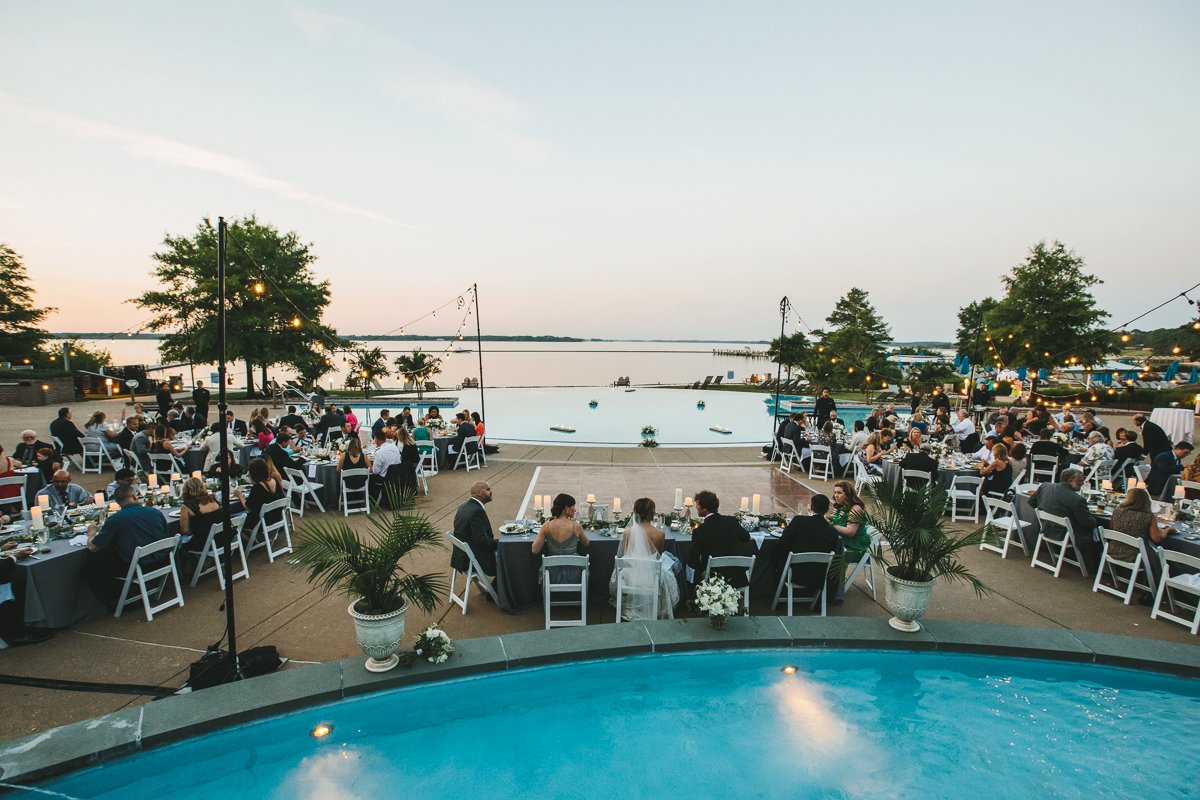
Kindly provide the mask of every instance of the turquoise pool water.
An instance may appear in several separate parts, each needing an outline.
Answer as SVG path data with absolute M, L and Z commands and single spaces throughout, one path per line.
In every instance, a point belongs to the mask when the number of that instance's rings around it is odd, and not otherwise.
M 383 797 L 616 798 L 1035 797 L 1196 797 L 1195 768 L 1200 761 L 1200 681 L 1129 670 L 1039 660 L 867 651 L 754 650 L 647 656 L 519 670 L 398 690 L 306 710 L 180 743 L 83 771 L 44 787 L 77 798 L 286 798 L 300 800 Z M 309 734 L 319 722 L 333 727 L 323 740 Z

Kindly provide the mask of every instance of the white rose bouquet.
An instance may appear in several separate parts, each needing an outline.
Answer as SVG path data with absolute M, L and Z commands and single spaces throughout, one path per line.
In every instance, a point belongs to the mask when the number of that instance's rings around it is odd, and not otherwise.
M 1052 434 L 1051 440 L 1063 446 L 1069 445 L 1070 439 L 1068 435 L 1061 431 L 1057 431 Z
M 713 573 L 698 585 L 696 591 L 696 601 L 698 609 L 708 615 L 713 628 L 723 628 L 729 617 L 735 615 L 739 609 L 741 598 L 741 593 L 728 584 L 724 578 L 718 574 Z
M 424 630 L 414 646 L 414 651 L 417 656 L 423 657 L 431 663 L 439 664 L 445 662 L 454 650 L 454 645 L 452 640 L 446 632 L 435 625 L 430 625 Z

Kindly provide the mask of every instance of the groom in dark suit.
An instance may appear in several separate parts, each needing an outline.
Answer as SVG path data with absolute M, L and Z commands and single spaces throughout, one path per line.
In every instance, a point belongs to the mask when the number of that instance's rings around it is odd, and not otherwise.
M 736 518 L 719 514 L 719 499 L 712 491 L 704 490 L 696 494 L 695 503 L 702 522 L 693 534 L 692 545 L 686 564 L 695 570 L 693 583 L 700 583 L 710 556 L 744 556 L 754 554 L 754 548 L 749 535 Z M 741 588 L 747 585 L 745 569 L 722 569 L 720 573 L 733 588 Z
M 453 535 L 467 545 L 471 550 L 484 573 L 493 577 L 496 573 L 496 558 L 497 544 L 485 507 L 492 499 L 492 489 L 486 481 L 479 481 L 472 486 L 469 499 L 457 510 L 453 526 Z M 469 566 L 468 556 L 456 548 L 451 553 L 451 566 L 457 571 L 466 573 Z

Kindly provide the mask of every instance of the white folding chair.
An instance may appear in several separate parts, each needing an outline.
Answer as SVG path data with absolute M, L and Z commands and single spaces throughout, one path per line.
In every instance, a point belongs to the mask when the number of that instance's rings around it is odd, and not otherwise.
M 1031 526 L 1033 522 L 1022 520 L 1018 517 L 1012 503 L 994 497 L 986 496 L 983 500 L 985 508 L 985 522 L 994 526 L 1004 533 L 1002 538 L 993 532 L 994 543 L 988 542 L 986 534 L 980 541 L 980 551 L 987 550 L 1001 554 L 1001 558 L 1006 558 L 1009 547 L 1014 544 L 1022 549 L 1023 555 L 1029 555 L 1024 537 L 1024 529 Z
M 799 457 L 793 441 L 789 439 L 785 439 L 781 441 L 780 448 L 781 457 L 777 469 L 782 472 L 789 474 Z
M 855 488 L 857 492 L 861 494 L 864 487 L 871 484 L 880 483 L 883 481 L 882 476 L 872 474 L 868 469 L 864 460 L 855 456 L 850 459 L 854 469 L 855 477 Z
M 835 474 L 831 447 L 827 445 L 813 444 L 811 447 L 812 453 L 809 472 L 810 477 L 828 481 L 833 480 Z
M 1175 551 L 1163 549 L 1159 551 L 1162 565 L 1162 576 L 1158 586 L 1151 618 L 1156 619 L 1160 617 L 1180 624 L 1190 629 L 1191 634 L 1196 635 L 1200 628 L 1200 587 L 1182 579 L 1182 574 L 1200 572 L 1200 558 Z M 1175 613 L 1177 606 L 1182 609 L 1192 611 L 1191 620 Z M 1174 595 L 1175 592 L 1190 596 L 1194 599 L 1191 605 Z M 1172 575 L 1172 565 L 1177 565 L 1181 568 L 1176 575 Z M 1162 606 L 1165 598 L 1172 612 L 1165 611 Z
M 967 518 L 977 523 L 979 517 L 983 478 L 978 476 L 956 475 L 953 480 L 949 493 L 952 522 Z
M 289 498 L 282 498 L 265 504 L 261 507 L 258 521 L 251 532 L 246 549 L 250 552 L 265 546 L 271 564 L 279 556 L 294 551 L 290 533 L 292 524 L 290 502 Z M 284 542 L 282 546 L 276 547 L 276 542 L 282 534 Z
M 437 449 L 435 444 L 429 441 L 426 445 L 417 444 L 421 458 L 418 465 L 427 477 L 437 476 L 438 472 Z
M 210 528 L 207 536 L 200 549 L 191 549 L 190 552 L 197 557 L 197 564 L 190 586 L 195 587 L 202 576 L 216 571 L 220 588 L 225 589 L 225 579 L 223 563 L 225 548 L 217 544 L 217 538 L 224 529 L 223 522 L 215 522 Z M 244 513 L 230 521 L 234 529 L 229 538 L 229 546 L 231 557 L 235 550 L 241 562 L 241 569 L 233 573 L 232 580 L 249 577 L 248 563 L 241 539 L 241 530 L 245 520 Z M 205 569 L 206 563 L 209 559 L 213 563 Z M 194 538 L 192 544 L 196 543 Z
M 70 468 L 74 465 L 72 456 L 66 454 L 63 442 L 59 437 L 52 435 L 51 437 L 60 455 L 62 456 L 62 461 L 63 469 L 70 472 Z
M 558 555 L 543 557 L 540 575 L 543 591 L 545 622 L 545 629 L 559 627 L 586 626 L 587 594 L 589 575 L 589 555 Z M 551 569 L 561 567 L 578 567 L 581 571 L 579 581 L 551 582 Z M 552 620 L 551 611 L 552 607 L 577 606 L 581 609 L 578 619 Z M 576 599 L 564 600 L 552 600 L 553 593 L 577 595 Z
M 134 471 L 136 476 L 140 479 L 145 479 L 148 475 L 145 466 L 137 456 L 130 449 L 122 449 L 123 458 L 125 467 Z
M 1144 539 L 1108 529 L 1100 528 L 1103 545 L 1101 558 L 1092 588 L 1092 592 L 1105 592 L 1122 599 L 1124 604 L 1129 605 L 1136 587 L 1152 593 L 1155 591 L 1153 575 L 1145 548 Z M 1110 543 L 1120 543 L 1131 547 L 1137 552 L 1132 562 L 1117 559 L 1110 554 Z M 1107 572 L 1112 583 L 1111 587 L 1102 584 L 1101 580 Z M 1144 573 L 1147 579 L 1143 582 L 1139 582 L 1139 576 Z M 1118 574 L 1118 569 L 1127 574 Z M 1124 582 L 1125 588 L 1121 588 Z
M 918 470 L 906 470 L 901 471 L 901 488 L 905 490 L 919 490 L 923 489 L 932 483 L 932 473 L 928 471 Z M 910 479 L 916 483 L 910 486 Z
M 425 495 L 428 496 L 429 492 L 429 487 L 428 476 L 422 466 L 422 462 L 418 462 L 415 469 L 415 473 L 416 479 L 421 486 Z
M 710 556 L 707 566 L 707 571 L 710 575 L 717 568 L 736 568 L 745 569 L 746 585 L 743 589 L 743 614 L 749 617 L 750 605 L 750 581 L 756 556 Z
M 810 603 L 810 609 L 814 609 L 818 600 L 820 601 L 820 616 L 826 616 L 827 608 L 827 587 L 834 557 L 834 552 L 823 553 L 808 552 L 804 553 L 789 553 L 773 599 L 772 609 L 776 608 L 783 599 L 783 593 L 786 588 L 787 616 L 793 616 L 795 601 Z M 811 588 L 795 582 L 793 578 L 793 567 L 807 564 L 825 565 L 825 573 L 819 586 L 815 588 L 815 594 L 802 596 L 797 594 L 797 590 Z
M 340 474 L 341 491 L 339 501 L 340 506 L 345 516 L 360 512 L 370 514 L 370 501 L 368 487 L 370 472 L 365 468 L 343 470 Z M 347 486 L 347 478 L 357 481 L 361 479 L 361 486 L 357 488 L 351 488 Z M 361 494 L 361 501 L 350 496 Z
M 172 455 L 168 453 L 150 453 L 149 457 L 151 464 L 152 473 L 158 477 L 160 485 L 170 485 L 172 474 L 184 475 L 183 469 Z
M 649 606 L 648 619 L 658 619 L 659 591 L 659 578 L 661 563 L 659 559 L 645 559 L 618 557 L 613 564 L 616 577 L 616 623 L 623 622 L 623 605 L 626 597 L 644 598 Z M 637 569 L 648 570 L 655 578 L 650 587 L 632 585 L 628 579 L 628 575 Z M 648 566 L 647 561 L 651 562 Z
M 1101 482 L 1105 480 L 1112 481 L 1116 463 L 1116 459 L 1104 459 L 1096 463 L 1088 473 L 1085 479 L 1086 484 L 1096 491 L 1101 490 Z
M 486 575 L 481 568 L 473 552 L 468 545 L 454 536 L 452 532 L 446 533 L 453 548 L 457 549 L 465 553 L 468 559 L 468 568 L 466 572 L 464 587 L 461 595 L 455 594 L 455 588 L 458 572 L 452 565 L 449 590 L 449 601 L 461 607 L 463 616 L 467 613 L 470 590 L 473 583 L 489 595 L 498 607 L 500 603 L 499 598 Z
M 29 510 L 26 496 L 27 474 L 21 473 L 8 478 L 0 478 L 0 489 L 10 486 L 17 487 L 18 491 L 12 497 L 0 499 L 0 511 L 6 506 L 14 506 L 15 509 L 10 516 Z
M 1058 460 L 1056 456 L 1040 455 L 1032 455 L 1030 458 L 1030 468 L 1029 483 L 1054 482 L 1058 471 Z
M 868 549 L 854 565 L 843 584 L 842 592 L 843 594 L 853 586 L 859 575 L 863 575 L 865 585 L 870 589 L 873 599 L 877 598 L 877 592 L 874 574 L 874 553 L 882 541 L 882 532 L 868 526 L 868 532 L 870 543 Z
M 1050 514 L 1038 509 L 1036 513 L 1040 528 L 1030 567 L 1041 567 L 1050 571 L 1057 578 L 1060 574 L 1064 564 L 1068 563 L 1079 567 L 1084 577 L 1088 577 L 1088 572 L 1082 557 L 1071 522 L 1068 518 Z M 1065 530 L 1061 539 L 1047 536 L 1047 524 L 1057 525 Z M 1052 561 L 1039 561 L 1039 555 L 1043 542 Z M 1068 547 L 1074 552 L 1075 560 L 1068 557 Z
M 174 555 L 182 536 L 177 534 L 172 537 L 162 539 L 149 545 L 140 546 L 135 549 L 130 566 L 125 578 L 114 616 L 120 618 L 126 605 L 142 601 L 148 622 L 153 620 L 155 614 L 175 606 L 184 607 L 184 601 Z M 156 605 L 151 602 L 150 582 L 159 581 L 153 592 L 157 601 L 161 596 L 169 580 L 173 586 L 174 594 L 171 598 Z M 161 561 L 165 552 L 166 563 L 146 570 L 148 566 Z M 136 584 L 137 595 L 130 597 L 130 590 Z
M 304 515 L 306 499 L 310 497 L 323 514 L 325 509 L 317 492 L 324 485 L 311 482 L 303 472 L 291 467 L 285 467 L 284 471 L 289 480 L 287 495 L 292 507 L 300 516 Z M 299 508 L 295 507 L 294 500 L 299 497 Z
M 107 462 L 110 468 L 116 469 L 106 449 L 104 443 L 99 437 L 85 436 L 80 440 L 83 450 L 81 460 L 81 471 L 85 474 L 92 472 L 100 475 L 103 471 L 105 462 Z
M 482 469 L 480 457 L 481 450 L 480 441 L 478 436 L 468 437 L 463 441 L 452 469 L 457 470 L 460 466 L 465 464 L 467 472 L 473 469 Z

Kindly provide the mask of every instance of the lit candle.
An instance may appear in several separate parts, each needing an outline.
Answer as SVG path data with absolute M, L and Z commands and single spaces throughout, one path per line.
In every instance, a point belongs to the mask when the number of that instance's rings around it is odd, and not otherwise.
M 755 515 L 759 515 L 761 511 L 761 495 L 755 493 L 752 498 L 752 513 Z
M 586 500 L 586 502 L 590 504 L 595 503 L 595 495 L 593 494 L 588 494 Z
M 201 471 L 197 470 L 198 471 L 194 471 L 191 475 L 192 478 L 201 479 L 202 475 Z
M 171 473 L 171 483 L 178 482 L 181 478 L 181 474 L 177 473 Z
M 160 487 L 160 494 L 164 495 L 169 494 L 170 490 L 168 486 L 164 486 Z
M 43 515 L 43 510 L 41 506 L 30 508 L 31 522 L 31 528 L 34 530 L 41 530 L 44 528 Z
M 148 477 L 148 484 L 152 489 L 157 487 L 158 483 L 158 479 L 156 474 L 150 474 Z
M 45 495 L 39 495 L 37 498 L 39 508 L 43 511 L 48 510 L 50 506 L 50 500 L 49 496 Z
M 539 494 L 534 496 L 534 504 L 533 508 L 536 510 L 540 510 L 544 508 L 543 501 L 543 496 Z
M 684 507 L 688 507 L 689 508 L 693 506 L 693 498 L 689 496 L 684 498 L 683 503 Z
M 740 503 L 740 512 L 748 512 L 750 499 L 748 497 L 742 496 Z
M 1174 499 L 1179 500 L 1185 499 L 1185 490 L 1183 486 L 1177 485 L 1174 490 Z
M 683 494 L 681 488 L 676 488 L 674 492 L 674 507 L 678 508 L 682 507 L 683 501 Z
M 119 505 L 115 502 L 111 502 L 108 506 L 108 512 L 115 512 L 119 510 Z
M 1113 491 L 1113 482 L 1110 480 L 1102 480 L 1101 484 L 1101 488 L 1105 491 Z
M 621 498 L 615 497 L 613 500 L 612 509 L 614 513 L 619 513 L 621 510 Z
M 103 505 L 104 501 L 104 494 L 100 492 L 94 493 L 93 501 L 98 507 Z

